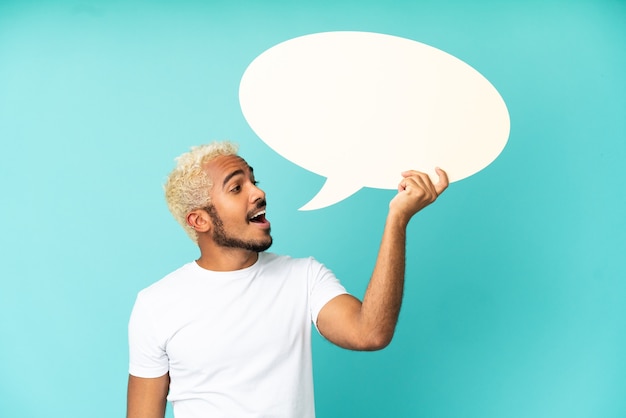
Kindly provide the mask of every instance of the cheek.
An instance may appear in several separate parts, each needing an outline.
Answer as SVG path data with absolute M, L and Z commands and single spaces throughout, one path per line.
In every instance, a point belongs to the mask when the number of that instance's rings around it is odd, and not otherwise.
M 216 207 L 218 214 L 224 224 L 227 224 L 235 222 L 240 222 L 246 219 L 247 213 L 245 210 L 245 206 L 231 202 L 224 202 L 218 207 Z

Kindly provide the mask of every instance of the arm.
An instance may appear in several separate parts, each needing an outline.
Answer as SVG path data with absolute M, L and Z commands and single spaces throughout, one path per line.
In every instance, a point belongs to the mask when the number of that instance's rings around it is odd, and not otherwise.
M 166 402 L 166 397 L 168 392 L 170 379 L 169 380 L 169 373 L 157 378 L 140 378 L 129 374 L 127 398 L 127 418 L 163 418 L 165 414 Z
M 404 285 L 406 233 L 406 228 L 413 215 L 433 202 L 448 186 L 447 174 L 442 169 L 436 169 L 440 179 L 435 186 L 427 174 L 415 171 L 402 172 L 403 178 L 398 187 L 398 193 L 390 203 L 382 239 L 374 270 L 362 302 L 350 295 L 341 295 L 331 300 L 323 307 L 318 316 L 317 326 L 321 334 L 330 341 L 341 347 L 357 350 L 376 350 L 384 348 L 390 343 L 394 333 L 401 305 Z

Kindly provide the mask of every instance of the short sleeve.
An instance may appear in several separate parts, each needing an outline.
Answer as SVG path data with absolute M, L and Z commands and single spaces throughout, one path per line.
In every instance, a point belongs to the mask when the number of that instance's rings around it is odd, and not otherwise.
M 134 376 L 146 378 L 153 378 L 162 376 L 168 372 L 169 364 L 164 345 L 160 340 L 154 325 L 155 320 L 154 316 L 142 298 L 141 292 L 137 298 L 131 314 L 128 328 L 129 340 L 129 373 Z
M 317 329 L 317 317 L 322 309 L 329 301 L 337 296 L 348 293 L 335 276 L 333 272 L 313 258 L 309 258 L 309 291 L 311 315 L 311 320 Z

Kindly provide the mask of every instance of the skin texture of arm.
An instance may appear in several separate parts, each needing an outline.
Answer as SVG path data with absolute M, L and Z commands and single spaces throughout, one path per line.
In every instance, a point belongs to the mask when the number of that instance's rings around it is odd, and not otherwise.
M 413 215 L 433 202 L 448 186 L 447 174 L 442 169 L 436 169 L 440 180 L 434 185 L 427 174 L 415 171 L 402 172 L 403 178 L 398 187 L 398 193 L 389 204 L 389 210 L 375 266 L 368 286 L 362 302 L 350 295 L 341 295 L 331 300 L 323 307 L 318 316 L 317 326 L 321 334 L 330 341 L 341 347 L 354 350 L 378 350 L 387 346 L 392 340 L 401 306 L 404 284 L 406 236 L 406 228 Z
M 169 388 L 169 373 L 157 378 L 142 378 L 130 375 L 129 376 L 127 398 L 127 418 L 164 418 L 166 405 L 166 399 Z

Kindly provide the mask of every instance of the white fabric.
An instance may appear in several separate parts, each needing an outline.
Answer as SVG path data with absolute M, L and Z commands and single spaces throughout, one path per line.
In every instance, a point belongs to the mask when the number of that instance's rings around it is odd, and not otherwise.
M 176 418 L 237 417 L 284 417 L 311 418 L 315 416 L 314 409 L 311 352 L 311 323 L 315 324 L 320 310 L 331 299 L 346 292 L 331 271 L 312 258 L 298 259 L 261 252 L 258 261 L 250 268 L 228 272 L 214 272 L 203 269 L 194 262 L 185 265 L 139 293 L 129 322 L 130 374 L 146 378 L 162 376 L 169 371 L 171 381 L 168 399 L 172 404 Z

